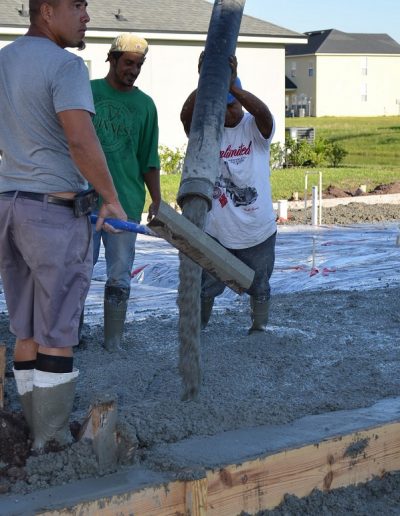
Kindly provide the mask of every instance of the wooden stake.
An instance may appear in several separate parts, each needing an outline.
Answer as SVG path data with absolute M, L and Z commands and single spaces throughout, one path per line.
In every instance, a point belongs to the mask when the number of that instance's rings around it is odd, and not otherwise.
M 79 435 L 78 440 L 84 439 L 88 439 L 93 442 L 93 446 L 99 465 L 101 471 L 105 471 L 115 468 L 117 461 L 117 437 L 116 433 L 117 411 L 117 404 L 115 400 L 107 399 L 97 400 L 91 405 L 88 416 L 83 424 Z

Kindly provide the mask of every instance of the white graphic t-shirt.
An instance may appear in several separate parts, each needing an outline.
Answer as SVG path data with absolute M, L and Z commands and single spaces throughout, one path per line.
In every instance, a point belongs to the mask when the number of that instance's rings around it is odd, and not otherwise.
M 216 239 L 224 246 L 231 249 L 242 249 L 255 246 L 264 241 L 276 231 L 276 218 L 272 203 L 270 183 L 270 145 L 275 129 L 275 123 L 269 139 L 265 139 L 257 128 L 254 117 L 246 112 L 240 123 L 234 128 L 224 128 L 220 154 L 220 170 L 214 186 L 212 208 L 206 217 L 205 231 Z

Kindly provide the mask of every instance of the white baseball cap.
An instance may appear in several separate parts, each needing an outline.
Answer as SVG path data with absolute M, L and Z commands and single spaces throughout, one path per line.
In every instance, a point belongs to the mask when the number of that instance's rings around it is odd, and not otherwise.
M 111 45 L 109 52 L 132 52 L 144 55 L 148 52 L 148 44 L 146 40 L 135 35 L 131 33 L 123 33 L 114 39 Z

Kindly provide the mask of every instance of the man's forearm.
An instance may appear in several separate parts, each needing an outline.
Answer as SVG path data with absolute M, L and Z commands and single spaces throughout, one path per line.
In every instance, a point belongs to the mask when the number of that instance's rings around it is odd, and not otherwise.
M 266 104 L 253 94 L 245 90 L 232 87 L 231 92 L 235 97 L 250 114 L 254 116 L 257 125 L 261 133 L 268 138 L 271 133 L 273 125 L 273 118 L 269 109 Z
M 194 90 L 189 96 L 186 100 L 183 106 L 181 111 L 180 118 L 187 136 L 189 135 L 191 123 L 193 115 L 195 102 L 196 98 L 197 90 Z
M 149 191 L 151 198 L 154 203 L 159 204 L 161 199 L 160 175 L 159 169 L 154 168 L 150 168 L 147 173 L 144 174 L 144 181 Z
M 105 156 L 97 136 L 89 112 L 82 110 L 68 110 L 58 114 L 59 119 L 65 133 L 69 147 L 71 157 L 77 167 L 81 173 L 104 199 L 105 203 L 113 203 L 118 197 L 107 164 Z
M 104 154 L 99 143 L 91 139 L 86 141 L 84 145 L 70 145 L 70 151 L 72 159 L 82 174 L 93 187 L 101 196 L 106 203 L 113 202 L 118 198 L 111 175 L 110 175 Z

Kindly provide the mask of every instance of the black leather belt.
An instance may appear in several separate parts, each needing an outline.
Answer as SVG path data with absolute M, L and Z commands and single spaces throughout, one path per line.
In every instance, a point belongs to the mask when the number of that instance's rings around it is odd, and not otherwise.
M 52 195 L 32 192 L 18 191 L 8 191 L 0 193 L 0 197 L 7 197 L 7 198 L 16 196 L 16 197 L 34 200 L 44 202 L 47 196 L 47 202 L 49 203 L 67 207 L 73 207 L 73 199 L 66 199 L 62 198 Z

